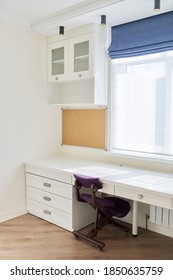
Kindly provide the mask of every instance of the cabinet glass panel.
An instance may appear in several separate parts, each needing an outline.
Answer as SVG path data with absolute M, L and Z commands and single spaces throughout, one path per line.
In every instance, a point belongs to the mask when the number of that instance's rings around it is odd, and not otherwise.
M 53 49 L 52 52 L 52 75 L 57 75 L 64 74 L 64 47 L 60 47 L 62 48 Z
M 85 41 L 85 42 L 78 43 L 74 45 L 74 72 L 87 71 L 89 70 L 89 41 Z

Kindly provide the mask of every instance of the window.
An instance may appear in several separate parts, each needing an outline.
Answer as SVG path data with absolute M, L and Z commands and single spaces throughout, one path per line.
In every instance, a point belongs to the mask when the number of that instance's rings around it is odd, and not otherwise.
M 159 154 L 166 155 L 173 155 L 173 50 L 165 52 L 129 58 L 116 59 L 112 60 L 112 79 L 111 102 L 111 150 L 121 150 Z

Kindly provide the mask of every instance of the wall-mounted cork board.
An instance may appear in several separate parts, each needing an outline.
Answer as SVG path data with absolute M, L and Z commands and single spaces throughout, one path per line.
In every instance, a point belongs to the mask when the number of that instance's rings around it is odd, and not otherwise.
M 89 147 L 96 148 L 105 149 L 105 143 L 106 121 L 106 109 L 62 109 L 62 144 L 77 146 Z

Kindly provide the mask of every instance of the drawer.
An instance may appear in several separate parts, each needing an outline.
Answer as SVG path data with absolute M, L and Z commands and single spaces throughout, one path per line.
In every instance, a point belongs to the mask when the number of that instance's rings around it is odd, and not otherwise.
M 141 189 L 141 190 L 131 187 L 131 188 L 124 186 L 119 185 L 115 185 L 115 195 L 118 196 L 130 199 L 144 203 L 145 203 L 149 204 L 166 208 L 171 209 L 171 198 L 168 197 L 158 193 Z
M 57 209 L 53 208 L 32 200 L 31 199 L 27 199 L 27 204 L 29 212 L 30 213 L 39 217 L 43 219 L 59 226 L 68 230 L 72 231 L 72 215 Z
M 103 188 L 98 191 L 100 192 L 112 195 L 114 195 L 114 191 L 115 193 L 114 189 L 114 185 L 105 183 L 103 183 Z
M 71 214 L 72 212 L 72 200 L 70 199 L 59 196 L 56 195 L 48 192 L 42 191 L 38 189 L 28 186 L 27 187 L 27 198 L 29 198 L 38 202 L 43 203 L 43 204 L 66 212 Z
M 29 186 L 37 188 L 41 190 L 45 191 L 62 196 L 68 198 L 72 199 L 72 185 L 54 180 L 47 178 L 31 174 L 27 173 L 26 174 L 26 185 Z
M 34 174 L 38 176 L 42 176 L 48 178 L 52 178 L 50 179 L 55 180 L 63 182 L 69 184 L 71 184 L 71 176 L 70 172 L 69 172 L 62 170 L 52 168 L 47 166 L 47 168 L 40 165 L 39 166 L 35 165 L 25 164 L 25 169 L 26 173 Z

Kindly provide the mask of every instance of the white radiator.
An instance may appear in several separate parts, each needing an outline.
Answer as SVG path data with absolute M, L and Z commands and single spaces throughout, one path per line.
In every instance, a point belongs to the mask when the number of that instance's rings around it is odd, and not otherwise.
M 166 227 L 171 228 L 173 229 L 173 210 L 171 210 L 164 208 L 156 206 L 150 205 L 150 222 L 153 223 Z

